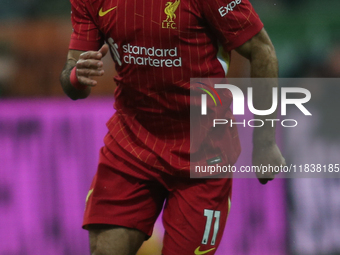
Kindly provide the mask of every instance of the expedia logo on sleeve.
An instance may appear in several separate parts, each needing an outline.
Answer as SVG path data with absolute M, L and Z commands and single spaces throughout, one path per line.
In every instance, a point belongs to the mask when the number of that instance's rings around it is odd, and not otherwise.
M 221 17 L 223 17 L 228 14 L 228 13 L 233 11 L 236 6 L 242 2 L 242 0 L 234 0 L 236 1 L 231 1 L 227 6 L 223 6 L 218 9 L 219 13 L 220 13 Z

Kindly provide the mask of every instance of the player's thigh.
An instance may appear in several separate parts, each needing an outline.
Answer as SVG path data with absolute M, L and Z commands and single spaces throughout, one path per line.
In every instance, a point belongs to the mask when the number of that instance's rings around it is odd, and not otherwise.
M 149 236 L 151 236 L 154 224 L 163 206 L 164 201 L 167 196 L 167 190 L 157 181 L 146 177 L 142 179 L 131 174 L 132 170 L 142 171 L 125 160 L 116 158 L 107 151 L 105 147 L 101 150 L 100 161 L 97 171 L 90 188 L 87 198 L 83 223 L 83 228 L 88 229 L 94 224 L 104 224 L 114 226 L 119 226 L 129 229 L 137 229 Z
M 88 227 L 89 233 L 90 244 L 91 254 L 94 255 L 135 255 L 142 244 L 146 238 L 146 234 L 136 229 L 131 229 L 118 226 L 102 225 L 91 225 Z
M 88 193 L 84 216 L 83 227 L 90 231 L 90 239 L 92 252 L 96 255 L 107 254 L 135 254 L 139 247 L 145 239 L 151 236 L 154 224 L 163 206 L 164 201 L 167 196 L 168 192 L 163 185 L 151 177 L 147 176 L 143 178 L 133 175 L 133 171 L 141 172 L 141 169 L 133 165 L 128 161 L 117 157 L 105 147 L 101 150 L 98 168 Z
M 230 207 L 230 203 L 232 179 L 190 179 L 192 180 L 182 182 L 170 192 L 163 214 L 163 220 L 165 231 L 163 250 L 163 255 L 174 255 L 179 254 L 183 255 L 202 254 L 214 254 L 221 240 Z

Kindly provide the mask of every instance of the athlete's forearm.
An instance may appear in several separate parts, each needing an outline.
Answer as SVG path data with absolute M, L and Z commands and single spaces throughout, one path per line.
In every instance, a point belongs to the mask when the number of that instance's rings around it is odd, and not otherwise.
M 274 48 L 271 43 L 267 44 L 264 44 L 253 52 L 250 60 L 251 64 L 251 78 L 265 78 L 263 79 L 253 79 L 253 104 L 255 109 L 260 110 L 266 110 L 271 108 L 272 104 L 273 97 L 272 90 L 279 85 L 277 80 L 278 74 L 278 63 L 275 52 Z M 254 129 L 253 138 L 254 145 L 264 145 L 268 144 L 275 143 L 275 127 L 274 125 L 275 121 L 264 121 L 267 119 L 277 119 L 277 113 L 276 111 L 271 114 L 263 116 L 257 115 L 254 117 L 257 119 L 261 119 L 265 123 L 263 127 Z
M 251 78 L 262 78 L 260 79 L 253 79 L 253 104 L 255 109 L 260 110 L 266 110 L 271 108 L 272 102 L 272 88 L 277 87 L 278 67 L 278 63 L 275 50 L 266 31 L 263 28 L 258 34 L 241 46 L 236 49 L 238 53 L 249 59 L 251 66 Z M 277 114 L 276 112 L 265 116 L 255 116 L 256 119 L 261 119 L 265 123 L 263 127 L 254 129 L 253 141 L 255 145 L 260 145 L 274 143 L 275 141 L 275 126 L 274 128 L 271 121 L 265 121 L 265 119 L 276 119 Z
M 88 86 L 87 88 L 83 89 L 78 89 L 74 87 L 71 83 L 70 79 L 70 75 L 72 70 L 76 65 L 76 61 L 72 59 L 68 59 L 60 76 L 60 79 L 61 85 L 65 94 L 73 100 L 81 99 L 85 98 L 89 95 L 91 91 L 91 87 Z

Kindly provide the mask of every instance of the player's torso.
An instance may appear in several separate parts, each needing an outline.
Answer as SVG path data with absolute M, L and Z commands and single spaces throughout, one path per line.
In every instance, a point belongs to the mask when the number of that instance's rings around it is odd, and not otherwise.
M 190 95 L 190 78 L 201 77 L 224 77 L 228 67 L 219 56 L 220 52 L 216 37 L 208 26 L 197 2 L 202 0 L 84 0 L 90 16 L 110 47 L 110 51 L 115 62 L 118 75 L 114 78 L 118 86 L 115 92 L 117 113 L 108 124 L 109 129 L 114 138 L 123 148 L 133 145 L 129 153 L 136 154 L 137 141 L 141 142 L 152 151 L 153 151 L 171 165 L 181 169 L 187 167 L 190 143 L 189 137 Z M 149 154 L 143 161 L 147 162 L 150 158 Z M 139 159 L 142 154 L 138 154 Z
M 216 59 L 218 49 L 216 40 L 207 26 L 200 12 L 198 3 L 194 0 L 90 0 L 85 2 L 90 15 L 110 46 L 111 53 L 116 63 L 116 67 L 122 83 L 144 83 L 144 85 L 162 82 L 171 84 L 183 82 L 188 82 L 190 77 L 215 76 L 226 71 Z

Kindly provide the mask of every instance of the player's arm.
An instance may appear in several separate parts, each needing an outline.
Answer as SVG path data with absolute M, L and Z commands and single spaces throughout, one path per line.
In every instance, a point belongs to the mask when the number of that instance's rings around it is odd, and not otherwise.
M 236 49 L 237 52 L 248 59 L 251 64 L 251 77 L 258 78 L 278 78 L 278 63 L 274 47 L 267 33 L 264 28 L 261 31 L 245 43 L 237 48 Z M 269 105 L 271 107 L 271 101 Z M 275 86 L 275 84 L 272 85 Z
M 274 47 L 268 35 L 263 28 L 260 32 L 245 43 L 236 49 L 237 52 L 248 59 L 251 64 L 251 78 L 278 78 L 278 63 Z M 277 86 L 277 79 L 261 79 L 260 83 L 254 80 L 253 93 L 253 102 L 255 109 L 264 110 L 271 108 L 272 102 L 272 88 Z M 266 125 L 262 128 L 258 128 L 254 130 L 254 146 L 264 144 L 262 143 L 269 144 L 275 143 L 275 129 L 269 121 L 269 125 Z M 265 119 L 276 119 L 277 113 L 275 112 L 268 116 L 257 116 L 255 117 L 261 119 L 266 123 Z
M 91 87 L 97 86 L 97 81 L 93 79 L 93 77 L 100 76 L 104 74 L 102 58 L 106 55 L 108 51 L 108 45 L 103 45 L 101 49 L 97 51 L 86 51 L 86 52 L 74 50 L 69 50 L 66 63 L 60 76 L 60 81 L 63 89 L 67 96 L 74 100 L 87 98 L 91 91 Z
M 272 102 L 272 88 L 277 86 L 278 68 L 278 63 L 275 50 L 268 35 L 263 28 L 260 32 L 245 43 L 236 49 L 237 52 L 248 59 L 251 64 L 251 78 L 275 78 L 273 79 L 261 79 L 261 82 L 255 82 L 253 89 L 253 102 L 255 109 L 264 110 L 271 108 Z M 254 129 L 253 138 L 253 165 L 264 165 L 279 166 L 286 163 L 280 151 L 276 144 L 275 135 L 275 129 L 270 121 L 265 121 L 265 119 L 277 119 L 277 113 L 275 112 L 270 115 L 262 116 L 256 116 L 255 119 L 262 119 L 265 124 L 263 127 Z M 263 184 L 274 178 L 274 174 L 268 174 L 264 175 L 258 175 L 259 178 L 265 178 L 259 181 Z

